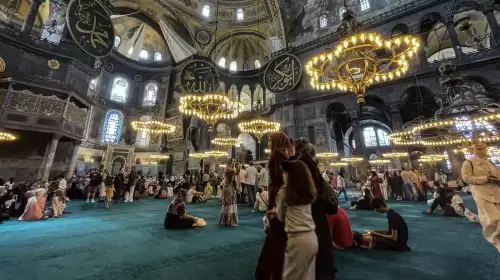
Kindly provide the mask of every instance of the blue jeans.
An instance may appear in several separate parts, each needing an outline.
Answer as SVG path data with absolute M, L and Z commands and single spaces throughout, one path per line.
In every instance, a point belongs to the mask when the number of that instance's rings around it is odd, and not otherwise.
M 247 193 L 248 202 L 251 207 L 255 206 L 254 205 L 254 200 L 256 196 L 256 186 L 254 185 L 244 184 L 246 185 Z
M 412 200 L 412 190 L 411 192 L 412 186 L 410 184 L 404 183 L 403 186 L 403 191 L 407 200 Z

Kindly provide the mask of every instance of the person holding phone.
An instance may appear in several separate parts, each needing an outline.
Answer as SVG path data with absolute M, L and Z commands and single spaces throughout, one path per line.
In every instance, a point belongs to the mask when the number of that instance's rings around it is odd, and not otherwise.
M 484 143 L 477 142 L 473 144 L 474 156 L 469 160 L 464 161 L 461 170 L 462 179 L 470 186 L 473 198 L 477 205 L 479 220 L 483 230 L 483 235 L 487 241 L 494 245 L 500 253 L 500 169 L 487 159 L 487 151 Z

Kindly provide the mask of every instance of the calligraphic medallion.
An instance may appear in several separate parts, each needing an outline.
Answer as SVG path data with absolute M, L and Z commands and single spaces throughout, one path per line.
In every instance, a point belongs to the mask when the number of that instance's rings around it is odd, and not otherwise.
M 67 9 L 66 18 L 69 31 L 74 40 L 79 47 L 90 56 L 99 58 L 106 56 L 112 51 L 114 42 L 114 28 L 109 14 L 104 6 L 99 1 L 91 0 L 72 0 L 69 4 Z
M 264 76 L 264 82 L 267 89 L 272 92 L 279 94 L 286 93 L 295 88 L 299 83 L 301 79 L 302 72 L 302 68 L 300 60 L 296 56 L 289 54 L 284 54 L 277 57 L 270 62 L 267 67 Z
M 209 62 L 204 61 L 200 60 L 196 60 L 191 62 L 184 67 L 181 72 L 181 83 L 182 87 L 186 92 L 191 93 L 203 93 L 211 91 L 213 80 L 213 65 Z

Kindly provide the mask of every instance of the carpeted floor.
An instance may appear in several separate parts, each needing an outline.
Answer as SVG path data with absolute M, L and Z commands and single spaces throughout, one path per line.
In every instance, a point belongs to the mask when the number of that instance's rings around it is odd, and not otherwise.
M 147 199 L 128 204 L 114 205 L 112 209 L 105 210 L 102 203 L 86 204 L 80 201 L 69 202 L 69 210 L 74 213 L 62 218 L 36 222 L 23 222 L 13 221 L 0 225 L 0 279 L 7 280 L 49 279 L 54 280 L 115 279 L 119 280 L 140 279 L 210 280 L 221 279 L 253 280 L 254 269 L 264 238 L 261 213 L 251 213 L 248 207 L 240 207 L 240 226 L 236 228 L 224 228 L 217 225 L 219 211 L 218 200 L 202 205 L 188 205 L 188 213 L 206 219 L 208 223 L 207 228 L 178 231 L 166 231 L 163 227 L 164 213 L 169 201 Z M 447 218 L 439 215 L 425 216 L 420 213 L 428 206 L 409 202 L 393 202 L 389 205 L 404 216 L 410 228 L 410 241 L 411 253 L 352 250 L 334 252 L 336 265 L 339 271 L 337 279 L 371 279 L 390 280 L 394 279 L 471 280 L 500 279 L 500 260 L 498 252 L 482 238 L 479 224 L 472 224 L 461 218 Z M 348 211 L 354 229 L 360 231 L 367 229 L 387 229 L 385 215 L 369 211 Z M 468 196 L 465 203 L 474 209 L 472 200 Z

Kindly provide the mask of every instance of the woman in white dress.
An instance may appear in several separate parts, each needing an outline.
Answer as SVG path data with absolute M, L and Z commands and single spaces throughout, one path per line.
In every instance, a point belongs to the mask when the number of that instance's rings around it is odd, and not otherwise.
M 104 171 L 101 176 L 102 176 L 101 181 L 101 183 L 99 189 L 99 196 L 101 201 L 104 201 L 106 198 L 106 187 L 105 182 L 107 175 L 108 177 L 107 171 Z
M 486 148 L 483 143 L 477 142 L 474 146 L 474 157 L 464 162 L 461 169 L 461 174 L 464 181 L 469 184 L 473 198 L 477 205 L 479 220 L 483 230 L 483 236 L 500 251 L 500 170 L 496 166 L 486 159 L 487 155 Z

